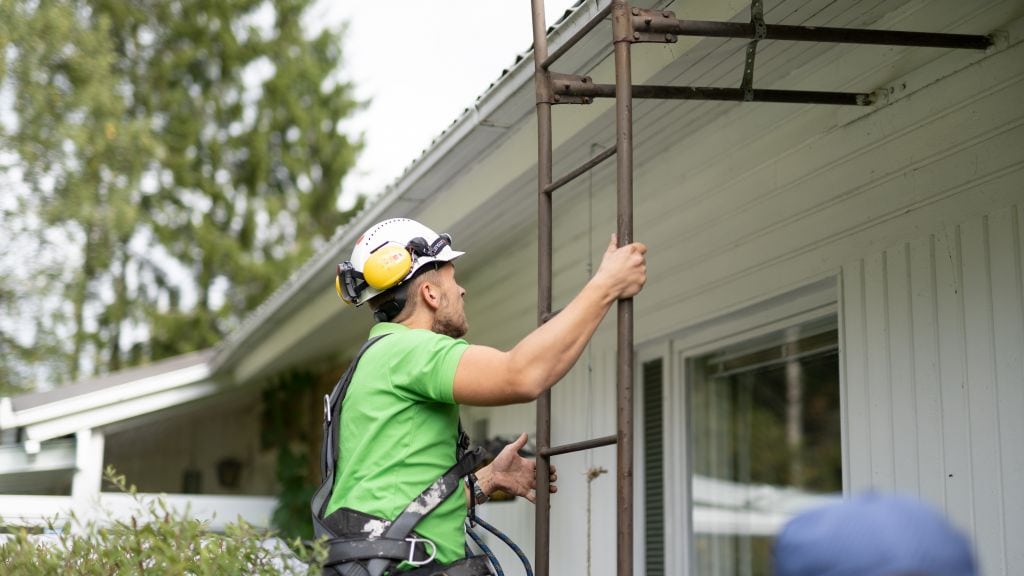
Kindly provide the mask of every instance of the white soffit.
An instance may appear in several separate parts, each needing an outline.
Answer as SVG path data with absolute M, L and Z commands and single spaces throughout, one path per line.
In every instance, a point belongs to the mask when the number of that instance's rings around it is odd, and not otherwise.
M 0 419 L 0 430 L 36 424 L 114 404 L 122 403 L 203 381 L 210 376 L 210 370 L 206 362 L 196 365 L 128 382 L 78 396 L 64 398 L 54 402 L 19 410 L 12 410 L 8 418 Z
M 37 420 L 33 423 L 23 425 L 23 438 L 27 441 L 42 442 L 51 439 L 75 433 L 84 429 L 91 429 L 116 423 L 139 416 L 172 408 L 190 402 L 211 396 L 224 389 L 215 382 L 208 380 L 199 380 L 188 384 L 162 390 L 148 395 L 125 398 L 113 403 L 106 404 L 89 409 L 68 412 L 45 420 Z

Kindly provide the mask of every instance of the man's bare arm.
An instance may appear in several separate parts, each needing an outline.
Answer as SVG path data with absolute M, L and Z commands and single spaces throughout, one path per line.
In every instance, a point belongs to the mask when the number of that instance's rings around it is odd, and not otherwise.
M 527 402 L 533 400 L 560 380 L 578 359 L 606 313 L 617 299 L 632 297 L 641 290 L 646 280 L 646 247 L 638 242 L 617 249 L 614 235 L 598 271 L 576 297 L 555 317 L 533 331 L 508 352 L 484 346 L 471 346 L 464 352 L 456 371 L 453 391 L 455 401 L 461 405 L 490 406 Z

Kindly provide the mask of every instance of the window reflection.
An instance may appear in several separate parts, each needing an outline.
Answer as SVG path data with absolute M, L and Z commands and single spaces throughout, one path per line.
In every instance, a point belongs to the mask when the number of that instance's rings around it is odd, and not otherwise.
M 785 521 L 799 511 L 837 496 L 842 490 L 838 348 L 835 321 L 793 328 L 694 359 L 690 364 L 689 416 L 692 502 L 694 572 L 703 576 L 753 576 L 770 574 L 772 539 Z

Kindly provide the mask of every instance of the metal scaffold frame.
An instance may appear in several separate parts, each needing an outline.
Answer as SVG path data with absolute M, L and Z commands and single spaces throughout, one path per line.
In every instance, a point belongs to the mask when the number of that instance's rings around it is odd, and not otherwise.
M 866 106 L 873 104 L 872 93 L 756 89 L 753 85 L 754 64 L 759 40 L 774 40 L 930 47 L 985 50 L 992 45 L 991 36 L 766 24 L 764 20 L 762 0 L 752 0 L 750 23 L 679 20 L 672 11 L 633 8 L 626 0 L 612 0 L 553 53 L 548 53 L 543 0 L 532 0 L 538 150 L 538 324 L 542 324 L 552 317 L 552 193 L 615 155 L 617 160 L 617 233 L 620 246 L 633 242 L 633 161 L 632 98 L 772 102 Z M 617 444 L 617 575 L 625 576 L 633 573 L 633 378 L 633 299 L 623 299 L 617 303 L 617 434 L 559 446 L 551 446 L 551 394 L 546 391 L 537 401 L 537 446 L 535 566 L 537 576 L 548 576 L 550 560 L 550 507 L 549 474 L 551 456 Z M 632 43 L 675 43 L 679 36 L 722 37 L 748 40 L 743 76 L 739 88 L 633 85 L 630 65 Z M 590 104 L 594 98 L 615 98 L 616 143 L 554 182 L 552 171 L 552 106 L 556 104 Z M 612 23 L 612 40 L 614 47 L 615 84 L 595 84 L 589 77 L 551 72 L 552 65 L 610 15 Z

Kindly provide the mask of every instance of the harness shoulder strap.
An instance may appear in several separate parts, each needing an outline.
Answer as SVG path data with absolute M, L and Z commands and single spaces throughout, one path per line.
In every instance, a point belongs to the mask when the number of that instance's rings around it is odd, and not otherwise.
M 348 368 L 341 377 L 329 396 L 325 396 L 324 423 L 324 431 L 321 455 L 321 485 L 314 494 L 311 504 L 314 532 L 317 537 L 332 536 L 322 520 L 325 509 L 333 489 L 337 464 L 339 440 L 339 422 L 342 404 L 359 361 L 367 349 L 387 334 L 368 339 L 358 352 Z

